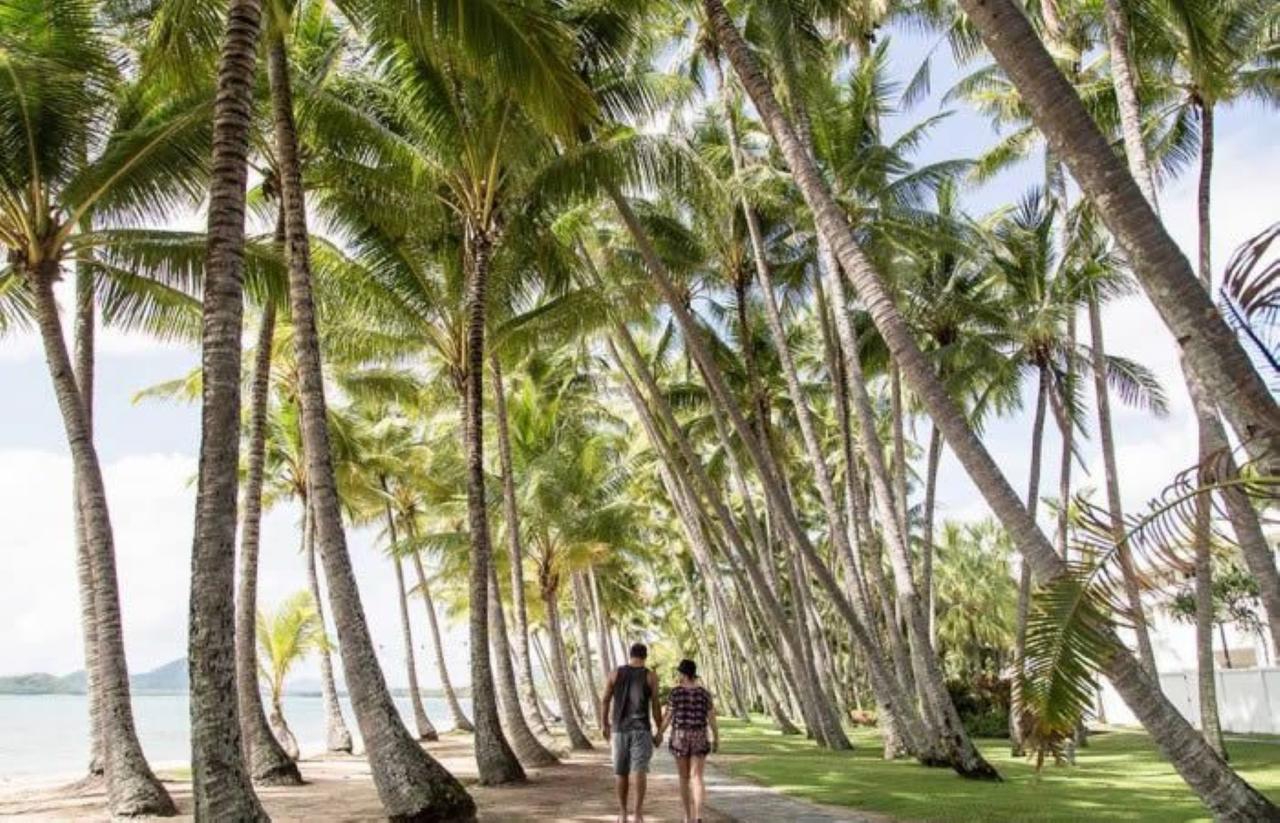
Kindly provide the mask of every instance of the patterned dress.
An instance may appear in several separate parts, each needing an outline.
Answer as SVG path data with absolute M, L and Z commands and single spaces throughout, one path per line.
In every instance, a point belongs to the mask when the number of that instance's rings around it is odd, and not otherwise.
M 708 738 L 708 719 L 713 704 L 711 696 L 708 691 L 700 686 L 687 687 L 677 686 L 670 692 L 669 709 L 672 714 L 672 732 L 669 745 L 670 750 L 675 757 L 707 756 L 712 751 Z

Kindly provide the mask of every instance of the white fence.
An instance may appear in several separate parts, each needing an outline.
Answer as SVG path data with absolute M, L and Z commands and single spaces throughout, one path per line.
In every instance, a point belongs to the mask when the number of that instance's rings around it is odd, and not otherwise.
M 1222 729 L 1227 732 L 1280 734 L 1280 668 L 1219 669 L 1215 672 L 1218 708 Z M 1199 726 L 1199 697 L 1196 671 L 1163 672 L 1159 677 L 1162 690 L 1179 711 L 1195 726 Z M 1137 725 L 1137 720 L 1111 685 L 1104 681 L 1102 703 L 1107 722 L 1120 725 Z

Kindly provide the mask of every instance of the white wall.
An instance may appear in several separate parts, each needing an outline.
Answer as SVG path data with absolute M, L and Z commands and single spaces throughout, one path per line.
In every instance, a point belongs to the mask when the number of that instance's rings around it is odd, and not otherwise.
M 1244 669 L 1219 669 L 1215 672 L 1218 709 L 1222 731 L 1280 734 L 1280 667 Z M 1161 689 L 1179 711 L 1195 726 L 1199 728 L 1199 699 L 1196 670 L 1165 672 L 1160 675 Z M 1118 725 L 1138 725 L 1137 720 L 1110 683 L 1103 681 L 1102 704 L 1107 722 Z

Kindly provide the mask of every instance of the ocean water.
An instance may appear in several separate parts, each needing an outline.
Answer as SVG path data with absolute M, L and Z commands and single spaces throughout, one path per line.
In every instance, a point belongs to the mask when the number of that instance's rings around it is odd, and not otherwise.
M 84 695 L 0 695 L 0 779 L 36 776 L 81 776 L 88 759 L 88 710 Z M 144 752 L 153 766 L 166 766 L 190 762 L 188 699 L 186 695 L 136 694 L 132 698 L 135 722 Z M 304 755 L 323 750 L 325 738 L 325 717 L 320 696 L 286 696 L 283 706 L 285 716 Z M 450 727 L 446 703 L 442 698 L 422 698 L 430 720 L 442 731 Z M 359 733 L 349 701 L 345 697 L 340 700 L 347 725 L 358 745 Z M 412 711 L 408 696 L 396 696 L 395 703 L 412 733 Z M 469 717 L 471 701 L 463 699 L 462 704 Z

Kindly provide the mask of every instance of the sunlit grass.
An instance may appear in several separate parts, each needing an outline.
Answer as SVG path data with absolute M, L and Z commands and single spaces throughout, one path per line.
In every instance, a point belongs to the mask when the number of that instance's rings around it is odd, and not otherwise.
M 911 761 L 883 762 L 877 733 L 862 728 L 854 732 L 855 752 L 822 752 L 802 737 L 781 737 L 764 717 L 749 725 L 734 720 L 722 720 L 724 735 L 721 763 L 735 774 L 817 802 L 853 807 L 914 821 L 1148 821 L 1166 823 L 1211 819 L 1171 766 L 1160 757 L 1144 732 L 1113 730 L 1093 734 L 1074 767 L 1046 766 L 1039 775 L 1027 761 L 1010 756 L 1007 740 L 979 740 L 984 755 L 999 769 L 1006 782 L 994 784 L 964 780 L 948 770 L 923 768 Z M 1257 788 L 1280 801 L 1280 744 L 1273 740 L 1236 740 L 1228 743 L 1233 766 Z

